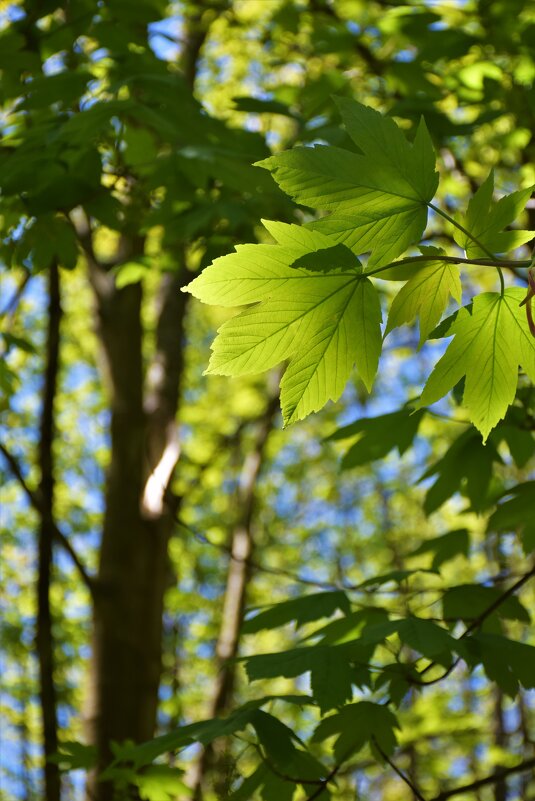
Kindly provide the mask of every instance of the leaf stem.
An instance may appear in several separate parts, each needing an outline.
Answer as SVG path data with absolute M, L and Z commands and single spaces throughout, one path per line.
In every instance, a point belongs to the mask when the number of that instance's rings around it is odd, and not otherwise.
M 412 263 L 438 262 L 442 262 L 454 264 L 469 264 L 477 266 L 488 266 L 498 268 L 501 273 L 501 268 L 513 265 L 516 267 L 529 267 L 530 260 L 506 261 L 499 260 L 495 258 L 481 259 L 473 259 L 456 256 L 449 256 L 445 255 L 435 256 L 423 256 L 414 256 L 391 262 L 368 272 L 363 273 L 364 276 L 369 277 L 380 273 L 392 268 Z
M 346 752 L 334 766 L 327 776 L 322 780 L 322 784 L 307 797 L 306 801 L 314 801 L 321 796 L 328 785 L 336 776 L 343 764 L 351 755 L 353 747 Z
M 439 207 L 430 202 L 429 201 L 428 206 L 437 213 L 452 224 L 455 227 L 463 233 L 477 245 L 491 260 L 495 260 L 495 255 L 482 243 L 477 238 L 446 212 Z
M 417 786 L 412 781 L 389 757 L 379 745 L 375 737 L 371 737 L 375 747 L 381 756 L 401 779 L 412 791 L 413 796 L 420 801 L 426 801 L 425 797 L 422 794 Z
M 503 297 L 505 290 L 505 285 L 503 272 L 500 266 L 497 266 L 497 269 L 500 281 L 500 293 L 502 297 Z
M 457 221 L 439 207 L 434 205 L 433 203 L 428 203 L 428 206 L 462 232 L 468 237 L 492 260 L 496 260 L 495 255 L 474 235 L 466 229 Z M 499 275 L 501 294 L 503 298 L 505 290 L 504 276 L 501 267 L 502 262 L 498 259 L 498 263 L 494 265 L 497 269 Z
M 470 425 L 470 419 L 459 419 L 451 416 L 444 413 L 438 412 L 427 408 L 426 411 L 429 414 L 437 418 L 445 420 L 451 422 L 466 425 Z

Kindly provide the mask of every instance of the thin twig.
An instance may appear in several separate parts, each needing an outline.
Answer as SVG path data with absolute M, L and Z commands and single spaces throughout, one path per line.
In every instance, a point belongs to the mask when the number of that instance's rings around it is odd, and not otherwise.
M 442 262 L 453 264 L 469 264 L 475 266 L 508 267 L 513 266 L 517 268 L 529 267 L 531 263 L 529 260 L 507 261 L 502 261 L 494 258 L 476 259 L 465 258 L 458 256 L 436 255 L 432 256 L 414 256 L 394 261 L 370 271 L 362 273 L 367 277 L 377 275 L 387 270 L 400 266 L 405 266 L 412 263 L 419 263 Z
M 321 796 L 328 784 L 335 778 L 342 766 L 349 756 L 351 752 L 350 752 L 345 756 L 337 763 L 326 777 L 322 781 L 320 785 L 311 795 L 307 797 L 306 801 L 313 801 Z
M 411 790 L 414 796 L 420 801 L 427 801 L 420 791 L 408 776 L 392 761 L 379 745 L 375 737 L 372 737 L 373 744 L 382 757 L 402 780 Z
M 233 553 L 230 547 L 222 543 L 217 543 L 209 539 L 206 535 L 202 533 L 183 521 L 178 515 L 175 515 L 175 521 L 177 525 L 193 535 L 198 541 L 218 549 L 226 554 L 234 561 L 247 564 L 254 569 L 268 574 L 287 578 L 298 583 L 325 589 L 329 590 L 338 589 L 336 590 L 346 589 L 333 582 L 325 582 L 317 580 L 308 579 L 285 569 L 271 567 L 260 563 L 255 560 L 248 557 L 240 557 Z
M 484 621 L 512 595 L 518 590 L 531 578 L 535 575 L 535 566 L 522 575 L 522 576 L 496 599 L 478 616 L 477 616 L 458 639 L 460 641 L 462 640 L 475 630 L 479 628 Z M 439 682 L 451 674 L 461 661 L 461 657 L 457 657 L 442 675 L 428 682 L 421 682 L 418 680 L 410 679 L 411 683 L 426 686 Z M 438 663 L 432 662 L 419 672 L 419 676 L 422 676 Z
M 0 442 L 0 451 L 4 457 L 8 464 L 11 472 L 18 482 L 35 511 L 41 516 L 43 512 L 42 502 L 38 491 L 31 489 L 24 476 L 17 460 L 4 444 Z M 93 596 L 95 592 L 95 580 L 87 571 L 66 535 L 61 530 L 55 522 L 54 524 L 54 536 L 58 542 L 70 557 L 80 576 L 83 582 Z
M 491 784 L 495 784 L 507 777 L 522 772 L 527 771 L 535 767 L 535 757 L 522 762 L 515 766 L 498 770 L 486 777 L 465 785 L 461 785 L 448 790 L 443 791 L 433 798 L 432 801 L 445 801 L 453 796 L 476 791 L 481 788 Z
M 344 584 L 311 579 L 306 578 L 289 570 L 269 566 L 247 557 L 239 557 L 232 553 L 232 549 L 227 544 L 215 542 L 191 525 L 187 523 L 177 514 L 173 512 L 173 505 L 168 493 L 166 498 L 177 525 L 189 533 L 197 540 L 202 543 L 210 546 L 226 554 L 234 561 L 247 563 L 254 569 L 267 574 L 282 577 L 309 586 L 327 590 L 337 590 L 347 592 L 358 592 L 368 595 L 375 595 L 379 594 L 389 595 L 396 591 L 381 590 L 370 587 L 364 587 L 360 584 Z M 438 588 L 426 588 L 412 591 L 414 595 L 430 592 L 443 592 Z M 497 577 L 490 577 L 484 581 L 504 580 L 513 576 L 499 576 Z
M 11 316 L 13 315 L 31 277 L 31 273 L 29 271 L 25 271 L 21 281 L 14 292 L 13 296 L 9 300 L 0 312 L 0 317 Z
M 271 772 L 279 778 L 285 781 L 297 784 L 319 786 L 323 789 L 325 785 L 325 779 L 317 779 L 303 778 L 291 776 L 280 771 L 278 769 L 264 752 L 258 743 L 251 743 L 252 747 L 256 750 L 261 759 Z
M 486 618 L 498 608 L 526 582 L 535 575 L 535 565 L 530 570 L 522 575 L 518 581 L 505 591 L 482 613 L 470 624 L 460 638 L 463 639 L 475 629 L 479 627 Z

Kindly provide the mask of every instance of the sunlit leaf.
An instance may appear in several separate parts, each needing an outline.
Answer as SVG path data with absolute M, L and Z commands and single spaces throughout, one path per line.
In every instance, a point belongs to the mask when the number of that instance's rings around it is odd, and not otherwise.
M 455 229 L 455 240 L 465 251 L 469 258 L 485 258 L 493 254 L 506 253 L 533 239 L 534 232 L 515 229 L 504 231 L 522 212 L 533 192 L 534 187 L 532 186 L 503 197 L 495 203 L 492 198 L 494 187 L 494 175 L 492 171 L 470 200 L 465 217 L 460 219 L 467 233 Z
M 420 336 L 419 345 L 421 346 L 431 332 L 436 326 L 447 305 L 450 295 L 460 304 L 462 290 L 458 266 L 440 260 L 440 255 L 446 255 L 442 249 L 428 247 L 421 249 L 423 254 L 429 256 L 436 255 L 437 259 L 427 264 L 414 275 L 397 294 L 392 304 L 387 323 L 386 334 L 396 327 L 411 322 L 418 316 L 420 328 Z
M 370 390 L 376 371 L 381 348 L 380 307 L 375 287 L 358 270 L 345 267 L 324 272 L 295 268 L 295 261 L 310 253 L 312 243 L 319 250 L 332 247 L 332 243 L 326 236 L 297 227 L 271 223 L 269 229 L 280 243 L 273 246 L 247 246 L 213 264 L 186 289 L 205 302 L 233 305 L 261 301 L 223 325 L 214 344 L 208 372 L 226 375 L 240 375 L 265 371 L 285 360 L 290 360 L 281 383 L 281 402 L 285 424 L 292 423 L 321 408 L 330 399 L 339 399 L 355 362 L 364 383 Z
M 524 292 L 517 288 L 506 289 L 503 296 L 497 293 L 485 293 L 474 298 L 472 314 L 463 308 L 447 333 L 455 336 L 445 355 L 439 360 L 427 382 L 419 402 L 420 406 L 429 405 L 440 399 L 465 376 L 466 380 L 463 401 L 475 426 L 480 430 L 485 441 L 493 427 L 504 417 L 508 407 L 513 402 L 518 380 L 518 366 L 522 367 L 531 379 L 535 381 L 535 344 L 520 305 Z
M 339 98 L 338 103 L 347 131 L 360 149 L 360 154 L 333 147 L 295 148 L 260 162 L 261 166 L 270 170 L 280 187 L 296 201 L 307 206 L 332 211 L 331 215 L 310 226 L 349 246 L 357 254 L 372 250 L 369 264 L 391 261 L 421 236 L 427 220 L 427 205 L 436 191 L 438 178 L 434 170 L 435 158 L 432 145 L 424 123 L 420 124 L 413 145 L 409 143 L 393 120 L 353 100 Z

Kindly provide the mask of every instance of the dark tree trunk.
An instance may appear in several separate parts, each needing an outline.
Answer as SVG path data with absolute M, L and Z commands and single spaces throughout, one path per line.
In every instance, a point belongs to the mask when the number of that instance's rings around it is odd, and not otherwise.
M 86 254 L 96 301 L 97 325 L 111 402 L 111 458 L 107 474 L 105 508 L 98 576 L 95 586 L 92 671 L 87 719 L 90 741 L 97 745 L 98 763 L 86 789 L 90 801 L 111 801 L 115 795 L 111 782 L 97 781 L 97 775 L 112 759 L 111 743 L 127 740 L 138 742 L 152 738 L 155 731 L 162 658 L 164 596 L 169 582 L 168 540 L 172 532 L 179 499 L 170 510 L 165 501 L 179 453 L 177 421 L 183 363 L 184 327 L 189 296 L 179 290 L 193 277 L 185 268 L 185 254 L 180 252 L 176 273 L 162 275 L 158 297 L 156 346 L 145 384 L 143 364 L 142 291 L 140 283 L 117 290 L 112 272 L 95 259 L 90 229 L 78 233 Z M 193 91 L 198 59 L 209 25 L 200 2 L 198 12 L 185 16 L 182 63 L 185 80 Z M 120 242 L 114 265 L 143 253 L 143 242 L 135 237 L 124 236 Z
M 50 587 L 52 572 L 53 544 L 55 533 L 53 511 L 54 489 L 54 470 L 52 450 L 55 432 L 54 419 L 54 409 L 59 361 L 60 331 L 61 312 L 59 274 L 57 264 L 53 263 L 49 270 L 49 296 L 46 359 L 42 403 L 38 457 L 41 477 L 39 490 L 41 507 L 38 548 L 37 615 L 36 648 L 38 657 L 40 682 L 40 700 L 42 716 L 45 764 L 44 769 L 45 790 L 47 801 L 59 801 L 61 793 L 61 783 L 58 765 L 48 760 L 58 749 L 56 694 L 54 679 L 54 648 L 52 628 L 53 623 L 50 602 Z
M 174 520 L 164 501 L 164 495 L 171 478 L 178 454 L 175 416 L 177 412 L 182 365 L 183 329 L 188 297 L 179 291 L 186 278 L 182 271 L 176 276 L 163 276 L 159 300 L 156 352 L 149 372 L 147 394 L 145 400 L 142 356 L 141 289 L 139 284 L 117 290 L 110 274 L 94 261 L 90 266 L 97 302 L 99 336 L 102 344 L 111 397 L 111 461 L 108 469 L 105 512 L 94 611 L 92 689 L 88 719 L 91 741 L 96 743 L 99 757 L 97 771 L 102 770 L 112 758 L 111 743 L 127 740 L 142 741 L 153 737 L 156 721 L 161 664 L 163 603 L 169 577 L 167 547 Z M 113 798 L 112 784 L 93 781 L 89 784 L 88 797 L 104 801 Z

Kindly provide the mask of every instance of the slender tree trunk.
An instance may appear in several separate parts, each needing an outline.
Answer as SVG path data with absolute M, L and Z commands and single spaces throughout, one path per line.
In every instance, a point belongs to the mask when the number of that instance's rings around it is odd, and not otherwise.
M 265 411 L 257 422 L 253 445 L 244 460 L 240 476 L 236 501 L 238 516 L 231 534 L 230 554 L 220 628 L 215 650 L 217 674 L 208 710 L 208 717 L 222 716 L 231 706 L 236 678 L 236 667 L 233 660 L 238 653 L 241 626 L 245 607 L 254 546 L 253 529 L 257 483 L 262 467 L 264 453 L 278 407 L 278 374 L 272 377 L 274 385 L 270 390 Z M 214 788 L 217 798 L 225 798 L 228 792 L 231 775 L 231 765 L 227 742 L 222 741 L 204 748 L 190 778 L 193 799 L 201 799 L 208 777 L 212 775 Z
M 522 736 L 523 749 L 526 754 L 533 748 L 533 739 L 531 734 L 531 730 L 529 718 L 529 708 L 525 701 L 525 697 L 522 692 L 518 698 L 517 702 L 519 719 L 519 731 Z M 521 775 L 519 783 L 519 792 L 520 798 L 527 798 L 528 790 L 533 778 L 527 773 Z
M 23 787 L 21 801 L 31 801 L 35 796 L 33 789 L 31 760 L 30 749 L 31 737 L 28 722 L 28 713 L 27 706 L 24 705 L 21 712 L 20 724 L 18 728 L 18 732 L 20 739 L 20 752 L 21 780 Z M 28 685 L 30 680 L 28 672 L 28 667 L 25 657 L 20 665 L 21 669 L 21 685 Z
M 381 518 L 380 525 L 384 535 L 384 540 L 392 555 L 392 566 L 399 570 L 403 570 L 405 566 L 402 554 L 395 536 L 391 537 L 391 532 L 395 531 L 395 524 L 391 516 L 389 496 L 385 486 L 380 481 L 378 485 L 381 501 Z M 419 775 L 420 765 L 417 742 L 411 742 L 406 749 L 407 761 L 407 774 L 414 787 L 419 787 Z M 405 583 L 401 583 L 399 589 L 405 613 L 408 617 L 412 613 L 409 598 L 408 589 Z M 409 710 L 414 704 L 414 694 L 412 691 L 404 703 Z M 415 658 L 414 652 L 408 648 L 409 659 Z M 411 792 L 411 799 L 417 799 L 416 793 Z
M 37 616 L 36 647 L 39 661 L 40 695 L 45 763 L 44 770 L 45 789 L 47 801 L 59 801 L 61 793 L 61 783 L 58 765 L 48 760 L 58 749 L 56 694 L 54 680 L 54 645 L 52 629 L 53 622 L 50 601 L 54 532 L 53 504 L 54 496 L 54 470 L 52 450 L 55 432 L 54 419 L 54 409 L 59 361 L 60 329 L 61 312 L 59 274 L 57 264 L 53 263 L 49 270 L 49 298 L 45 372 L 42 399 L 42 408 L 40 425 L 39 452 L 41 511 L 38 546 Z
M 180 649 L 184 636 L 184 632 L 183 627 L 179 618 L 175 617 L 169 624 L 165 635 L 167 652 L 169 653 L 172 660 L 168 670 L 171 695 L 176 705 L 173 711 L 170 715 L 166 723 L 166 731 L 172 731 L 180 725 L 182 718 L 182 712 L 180 703 L 182 655 Z M 169 765 L 174 765 L 175 761 L 175 754 L 171 752 L 167 756 Z
M 469 687 L 469 674 L 468 671 L 462 682 L 462 699 L 465 713 L 469 716 L 476 711 L 476 701 L 473 690 Z M 477 751 L 471 748 L 468 757 L 468 762 L 471 773 L 475 780 L 480 774 L 480 769 Z M 473 791 L 474 801 L 481 801 L 481 789 Z
M 507 748 L 507 735 L 505 727 L 503 703 L 504 697 L 502 690 L 497 687 L 494 692 L 494 739 L 495 745 L 502 749 Z M 494 786 L 494 801 L 507 801 L 508 794 L 507 789 L 507 783 L 505 779 L 501 779 L 496 782 Z
M 500 687 L 496 686 L 493 691 L 494 713 L 493 733 L 494 735 L 494 744 L 500 749 L 506 750 L 508 743 L 508 737 L 505 724 L 504 713 L 504 694 Z M 507 570 L 507 561 L 503 549 L 503 544 L 501 535 L 497 534 L 494 544 L 497 567 L 500 573 Z M 507 801 L 509 793 L 508 792 L 507 782 L 504 778 L 496 782 L 494 786 L 494 801 Z M 499 770 L 502 766 L 498 765 L 496 769 Z

